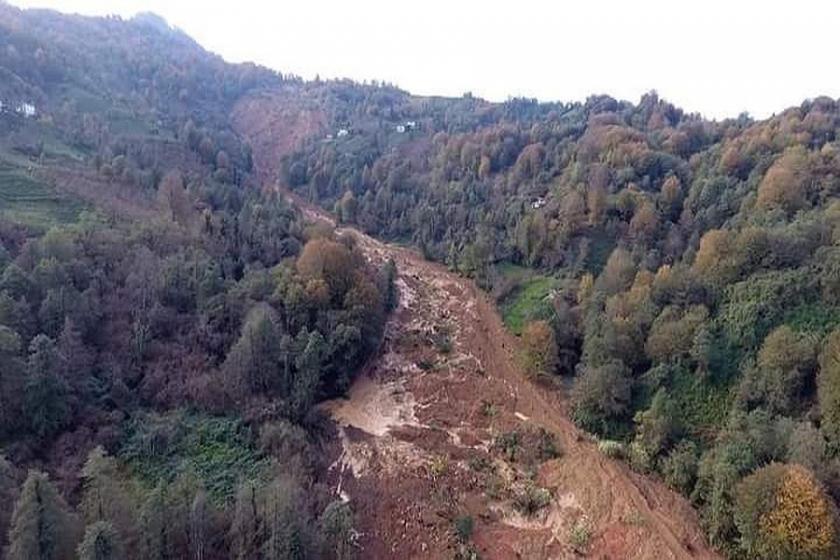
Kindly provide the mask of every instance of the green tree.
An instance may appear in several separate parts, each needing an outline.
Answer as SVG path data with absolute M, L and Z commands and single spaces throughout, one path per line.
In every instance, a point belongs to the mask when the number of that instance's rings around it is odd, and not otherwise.
M 259 509 L 259 497 L 257 484 L 253 481 L 246 481 L 239 486 L 236 495 L 233 517 L 230 528 L 231 552 L 234 558 L 238 560 L 247 560 L 258 557 L 261 540 L 261 526 Z
M 54 435 L 65 426 L 69 419 L 70 411 L 67 401 L 68 386 L 60 375 L 62 360 L 54 341 L 45 335 L 37 335 L 30 345 L 26 377 L 23 396 L 24 406 L 31 431 L 40 438 L 47 438 Z
M 762 404 L 779 413 L 790 413 L 797 403 L 797 398 L 814 372 L 816 364 L 816 353 L 813 341 L 794 332 L 790 327 L 783 325 L 768 334 L 759 350 L 755 367 L 749 369 L 742 380 L 740 391 L 741 400 L 751 405 Z
M 32 470 L 25 481 L 14 507 L 9 537 L 8 560 L 70 560 L 76 547 L 79 535 L 78 523 L 65 502 L 44 473 Z
M 836 329 L 828 336 L 824 344 L 820 359 L 820 369 L 818 379 L 818 394 L 821 417 L 821 429 L 834 449 L 840 449 L 840 329 Z
M 654 396 L 648 409 L 637 413 L 635 418 L 636 426 L 636 441 L 651 457 L 655 457 L 667 448 L 679 434 L 680 428 L 676 406 L 663 389 L 660 389 Z
M 320 521 L 321 533 L 327 549 L 328 556 L 340 560 L 347 560 L 353 557 L 355 532 L 353 526 L 353 513 L 348 503 L 339 500 L 331 502 L 322 513 Z
M 242 328 L 240 338 L 230 350 L 223 367 L 227 381 L 233 388 L 234 395 L 246 392 L 264 392 L 276 387 L 278 380 L 278 372 L 280 352 L 280 336 L 270 307 L 265 304 L 260 304 L 252 308 Z
M 83 491 L 80 508 L 86 522 L 91 526 L 99 522 L 107 522 L 120 536 L 120 540 L 132 549 L 136 546 L 137 509 L 129 483 L 123 479 L 119 471 L 119 466 L 116 460 L 108 455 L 102 447 L 98 446 L 90 452 L 81 473 Z
M 630 369 L 616 359 L 599 366 L 593 367 L 587 367 L 577 380 L 572 395 L 574 420 L 584 428 L 595 433 L 606 434 L 611 432 L 616 420 L 627 414 L 630 409 L 630 401 L 632 384 L 630 376 Z
M 297 337 L 297 344 L 301 349 L 296 358 L 295 362 L 296 372 L 290 398 L 291 411 L 294 418 L 301 419 L 307 414 L 315 402 L 321 382 L 327 347 L 326 340 L 318 331 L 308 332 L 304 329 Z
M 265 532 L 265 540 L 262 547 L 263 557 L 267 560 L 302 560 L 310 557 L 311 537 L 309 532 L 307 515 L 300 488 L 295 481 L 287 477 L 280 477 L 271 482 L 263 493 L 262 500 L 261 517 Z
M 112 525 L 105 521 L 99 521 L 87 527 L 83 540 L 79 545 L 77 553 L 79 560 L 122 560 L 125 556 L 125 551 L 117 533 Z
M 139 547 L 142 558 L 150 560 L 164 560 L 170 557 L 170 553 L 172 546 L 169 524 L 169 514 L 166 501 L 166 488 L 164 482 L 160 481 L 154 489 L 147 493 L 145 500 L 140 510 L 140 523 L 141 531 Z

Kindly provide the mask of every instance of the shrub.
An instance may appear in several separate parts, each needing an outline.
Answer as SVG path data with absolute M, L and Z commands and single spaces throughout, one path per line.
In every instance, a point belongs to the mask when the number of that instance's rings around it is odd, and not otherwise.
M 538 511 L 546 507 L 551 501 L 551 493 L 547 489 L 536 486 L 532 483 L 528 483 L 523 489 L 516 493 L 514 497 L 514 507 L 523 514 L 530 516 L 534 514 Z
M 493 448 L 502 452 L 509 461 L 515 461 L 520 445 L 520 434 L 516 431 L 511 431 L 496 436 L 493 444 Z
M 616 459 L 621 459 L 625 458 L 626 452 L 625 445 L 620 442 L 612 440 L 600 440 L 598 443 L 598 447 L 599 451 L 609 458 Z
M 579 553 L 583 553 L 585 549 L 588 545 L 591 539 L 592 533 L 591 527 L 587 521 L 584 519 L 579 521 L 572 527 L 569 538 L 569 541 L 573 548 Z
M 670 487 L 687 495 L 694 486 L 696 480 L 698 467 L 698 453 L 696 444 L 692 441 L 684 440 L 677 445 L 662 461 L 661 468 L 665 481 Z
M 474 528 L 474 521 L 472 517 L 468 515 L 457 516 L 454 522 L 454 528 L 456 536 L 460 542 L 465 543 L 471 538 Z

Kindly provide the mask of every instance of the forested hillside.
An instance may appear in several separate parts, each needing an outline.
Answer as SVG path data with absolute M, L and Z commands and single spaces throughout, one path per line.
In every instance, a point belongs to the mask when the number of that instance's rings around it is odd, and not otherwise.
M 627 459 L 636 470 L 660 476 L 695 502 L 712 543 L 735 556 L 794 558 L 833 557 L 837 554 L 836 501 L 840 496 L 837 425 L 840 258 L 840 109 L 836 101 L 820 97 L 759 123 L 745 116 L 717 123 L 689 115 L 649 93 L 636 105 L 596 96 L 581 104 L 541 104 L 521 99 L 494 106 L 466 96 L 438 111 L 439 102 L 382 93 L 361 98 L 348 118 L 346 137 L 316 139 L 284 160 L 282 181 L 368 232 L 421 247 L 426 255 L 472 277 L 497 297 L 511 328 L 523 334 L 525 364 L 538 376 L 570 375 L 575 422 L 602 439 L 604 452 Z M 808 523 L 793 520 L 808 511 Z
M 350 239 L 313 224 L 276 192 L 274 181 L 335 213 L 340 221 L 383 239 L 411 245 L 475 281 L 495 297 L 510 329 L 521 335 L 524 368 L 547 383 L 569 382 L 574 422 L 599 438 L 602 451 L 690 496 L 712 544 L 734 558 L 837 558 L 840 466 L 840 105 L 820 97 L 760 122 L 745 116 L 712 122 L 648 94 L 636 104 L 596 95 L 582 103 L 488 102 L 467 94 L 457 99 L 415 97 L 390 85 L 305 81 L 252 65 L 228 65 L 152 14 L 125 21 L 19 10 L 0 5 L 0 447 L 0 494 L 15 509 L 0 515 L 0 546 L 9 558 L 259 558 L 347 557 L 352 551 L 352 512 L 320 483 L 329 429 L 314 404 L 344 391 L 365 359 L 377 348 L 387 312 L 394 304 L 394 267 L 373 268 Z
M 152 15 L 130 20 L 85 18 L 0 6 L 0 378 L 0 493 L 7 504 L 0 518 L 0 548 L 9 559 L 104 558 L 279 558 L 332 556 L 348 539 L 349 513 L 313 476 L 327 456 L 318 451 L 325 427 L 313 405 L 345 390 L 359 366 L 379 343 L 392 289 L 393 269 L 377 270 L 365 261 L 350 239 L 337 239 L 328 228 L 311 225 L 279 195 L 253 188 L 249 148 L 231 131 L 227 117 L 238 96 L 254 87 L 284 83 L 279 75 L 258 67 L 228 65 Z

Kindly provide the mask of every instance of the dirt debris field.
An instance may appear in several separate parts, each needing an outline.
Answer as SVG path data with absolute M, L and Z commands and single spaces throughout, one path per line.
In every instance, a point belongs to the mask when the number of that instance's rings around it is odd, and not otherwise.
M 625 465 L 606 457 L 569 419 L 563 394 L 527 379 L 518 366 L 517 339 L 506 331 L 491 301 L 470 282 L 406 249 L 385 244 L 352 230 L 340 229 L 340 235 L 353 235 L 371 261 L 383 262 L 391 257 L 397 263 L 400 303 L 388 322 L 381 352 L 360 375 L 346 396 L 323 404 L 336 423 L 341 452 L 326 474 L 337 495 L 353 504 L 359 536 L 360 556 L 367 559 L 465 558 L 471 547 L 483 559 L 694 559 L 719 558 L 706 543 L 694 512 L 685 499 L 658 482 L 634 473 Z M 473 520 L 470 538 L 459 538 L 456 528 L 466 518 Z M 325 215 L 298 200 L 311 217 L 323 220 Z

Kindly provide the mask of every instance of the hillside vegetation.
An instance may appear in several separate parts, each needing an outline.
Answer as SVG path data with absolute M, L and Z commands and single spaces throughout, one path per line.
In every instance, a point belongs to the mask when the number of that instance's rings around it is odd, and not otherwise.
M 522 335 L 527 368 L 538 378 L 569 377 L 574 420 L 639 471 L 660 477 L 695 503 L 711 543 L 732 557 L 831 558 L 838 556 L 837 502 L 840 490 L 840 105 L 819 97 L 758 123 L 745 115 L 719 122 L 687 113 L 650 92 L 636 104 L 596 95 L 581 103 L 487 102 L 468 94 L 456 99 L 416 97 L 389 85 L 302 81 L 255 66 L 228 64 L 155 16 L 98 19 L 0 7 L 0 446 L 0 494 L 16 507 L 0 517 L 0 543 L 9 558 L 223 558 L 345 557 L 353 548 L 352 513 L 320 484 L 328 432 L 314 407 L 323 398 L 341 393 L 378 345 L 387 311 L 393 304 L 393 266 L 375 270 L 352 241 L 311 223 L 272 189 L 275 180 L 369 234 L 412 246 L 474 280 L 497 298 L 510 329 Z
M 729 553 L 765 557 L 767 548 L 747 542 L 740 482 L 774 463 L 804 469 L 835 524 L 834 502 L 840 497 L 835 356 L 840 326 L 840 135 L 840 108 L 835 100 L 820 97 L 759 123 L 745 116 L 716 123 L 685 113 L 650 93 L 636 105 L 599 96 L 577 104 L 545 104 L 519 99 L 495 106 L 470 97 L 448 101 L 414 98 L 387 90 L 360 98 L 347 118 L 347 137 L 315 140 L 284 159 L 282 181 L 372 234 L 419 246 L 427 256 L 469 276 L 496 295 L 511 329 L 525 333 L 526 361 L 536 373 L 574 376 L 573 413 L 577 423 L 597 436 L 618 442 L 617 452 L 641 472 L 656 473 L 695 502 L 712 543 Z M 810 535 L 780 535 L 788 558 L 834 557 L 837 534 L 812 551 Z M 396 125 L 416 121 L 416 129 L 398 133 Z M 535 269 L 537 275 L 517 273 L 519 266 Z M 757 541 L 772 538 L 758 530 Z

